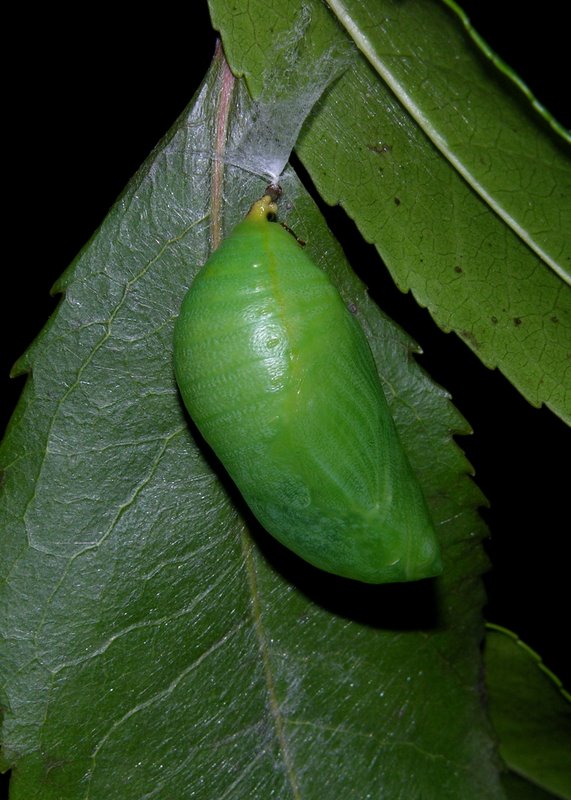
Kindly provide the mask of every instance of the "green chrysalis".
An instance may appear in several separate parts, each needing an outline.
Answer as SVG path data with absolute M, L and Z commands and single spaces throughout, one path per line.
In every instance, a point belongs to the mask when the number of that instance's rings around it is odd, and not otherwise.
M 369 583 L 415 580 L 438 574 L 442 568 L 435 532 L 419 485 L 401 445 L 382 390 L 373 357 L 363 331 L 324 272 L 313 263 L 289 231 L 268 219 L 278 210 L 270 195 L 262 197 L 207 261 L 185 297 L 175 329 L 174 358 L 176 376 L 185 405 L 202 435 L 222 462 L 260 523 L 277 539 L 307 561 L 327 571 Z

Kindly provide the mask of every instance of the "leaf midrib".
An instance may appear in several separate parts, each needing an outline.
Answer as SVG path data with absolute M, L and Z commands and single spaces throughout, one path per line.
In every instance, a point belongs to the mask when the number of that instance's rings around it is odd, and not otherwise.
M 405 89 L 402 83 L 391 71 L 378 56 L 373 44 L 355 21 L 341 0 L 327 0 L 329 6 L 354 42 L 380 77 L 384 80 L 395 96 L 439 151 L 464 179 L 467 183 L 531 250 L 564 281 L 571 286 L 571 276 L 517 221 L 478 180 L 474 175 L 449 147 L 447 141 L 428 119 L 419 106 Z

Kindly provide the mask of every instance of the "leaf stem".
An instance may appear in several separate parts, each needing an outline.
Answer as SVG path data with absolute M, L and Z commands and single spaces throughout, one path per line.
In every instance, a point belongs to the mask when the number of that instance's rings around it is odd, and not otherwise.
M 211 188 L 211 225 L 210 230 L 211 250 L 216 250 L 222 240 L 222 204 L 224 160 L 228 127 L 229 111 L 235 83 L 235 79 L 227 63 L 220 40 L 217 40 L 214 59 L 220 62 L 220 72 L 219 76 L 220 90 L 216 112 L 214 144 L 214 159 Z

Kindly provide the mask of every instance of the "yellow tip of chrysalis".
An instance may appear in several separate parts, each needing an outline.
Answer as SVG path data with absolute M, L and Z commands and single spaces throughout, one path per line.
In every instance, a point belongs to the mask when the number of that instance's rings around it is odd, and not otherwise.
M 245 218 L 254 221 L 266 221 L 270 215 L 276 215 L 278 208 L 277 203 L 268 195 L 264 195 L 263 197 L 254 202 Z

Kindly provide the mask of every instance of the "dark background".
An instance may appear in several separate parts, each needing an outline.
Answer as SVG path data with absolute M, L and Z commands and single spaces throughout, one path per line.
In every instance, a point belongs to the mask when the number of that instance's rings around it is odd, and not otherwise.
M 3 332 L 0 372 L 2 383 L 1 425 L 3 429 L 21 393 L 23 378 L 8 380 L 9 367 L 37 335 L 58 302 L 49 295 L 50 287 L 98 226 L 129 179 L 190 100 L 210 62 L 215 41 L 205 9 L 192 12 L 192 17 L 181 17 L 167 4 L 160 7 L 161 16 L 122 20 L 87 4 L 85 17 L 75 19 L 51 9 L 45 19 L 34 17 L 34 34 L 29 36 L 26 19 L 17 33 L 21 40 L 15 67 L 4 166 L 14 170 L 14 182 L 8 202 L 14 215 L 5 235 L 12 245 L 13 257 L 5 260 Z M 571 686 L 571 665 L 564 648 L 569 619 L 568 561 L 565 548 L 570 532 L 568 506 L 571 433 L 550 411 L 533 409 L 498 371 L 490 371 L 452 334 L 442 334 L 426 312 L 382 278 L 382 308 L 414 336 L 425 350 L 420 362 L 438 382 L 452 392 L 454 401 L 476 432 L 460 441 L 476 471 L 476 479 L 492 506 L 483 513 L 492 533 L 487 546 L 494 568 L 486 578 L 488 598 L 486 618 L 512 629 L 542 655 L 546 664 Z M 497 19 L 498 3 L 470 1 L 462 3 L 478 30 L 501 57 L 513 67 L 541 101 L 568 127 L 571 123 L 567 89 L 561 78 L 568 71 L 566 25 L 555 0 L 517 8 L 517 17 Z M 334 210 L 330 217 L 349 253 L 353 247 L 365 248 L 342 213 Z

